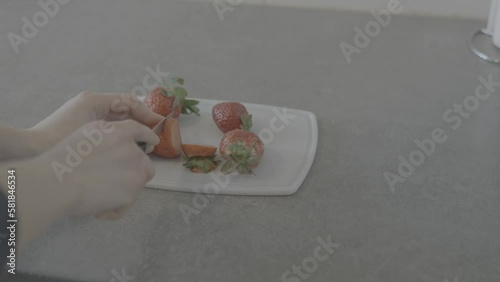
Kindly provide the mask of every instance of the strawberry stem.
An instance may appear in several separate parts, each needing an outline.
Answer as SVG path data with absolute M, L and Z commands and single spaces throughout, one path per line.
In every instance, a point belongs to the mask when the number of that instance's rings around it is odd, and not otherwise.
M 241 116 L 242 126 L 241 124 L 240 129 L 248 131 L 252 128 L 253 124 L 252 117 L 252 115 L 243 115 Z
M 228 146 L 228 149 L 231 153 L 227 155 L 227 160 L 221 168 L 221 172 L 224 174 L 229 174 L 233 172 L 237 171 L 241 174 L 254 174 L 251 167 L 260 161 L 251 154 L 255 146 L 255 144 L 250 148 L 246 146 L 240 139 L 237 142 Z
M 189 168 L 193 168 L 202 170 L 206 173 L 210 172 L 212 169 L 218 165 L 216 161 L 215 162 L 214 157 L 193 157 L 189 159 L 183 165 L 184 167 Z
M 184 79 L 180 78 L 174 78 L 169 82 L 164 82 L 164 87 L 161 93 L 167 97 L 171 97 L 176 96 L 179 100 L 179 102 L 182 106 L 181 113 L 187 115 L 193 113 L 199 117 L 199 109 L 196 105 L 200 102 L 196 100 L 190 100 L 186 99 L 188 94 L 186 90 L 181 86 L 184 85 Z

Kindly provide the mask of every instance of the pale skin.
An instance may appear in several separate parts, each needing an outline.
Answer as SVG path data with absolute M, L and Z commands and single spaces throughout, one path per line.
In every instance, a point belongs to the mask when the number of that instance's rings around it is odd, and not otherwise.
M 150 130 L 150 126 L 158 124 L 163 118 L 148 109 L 132 94 L 82 92 L 40 123 L 29 129 L 17 129 L 0 124 L 0 167 L 1 179 L 6 179 L 8 169 L 16 169 L 16 209 L 19 234 L 17 238 L 17 248 L 22 250 L 39 234 L 57 220 L 67 216 L 94 216 L 105 219 L 119 219 L 133 203 L 145 185 L 155 174 L 154 166 L 147 154 L 159 142 L 159 138 Z M 67 162 L 68 148 L 80 152 L 81 162 L 71 167 Z M 144 142 L 148 145 L 145 153 L 140 149 L 136 142 Z M 64 166 L 71 171 L 53 169 L 55 162 Z M 90 142 L 87 132 L 93 132 L 94 136 L 103 136 Z M 5 182 L 0 186 L 5 196 L 8 188 Z M 82 142 L 89 146 L 82 151 Z

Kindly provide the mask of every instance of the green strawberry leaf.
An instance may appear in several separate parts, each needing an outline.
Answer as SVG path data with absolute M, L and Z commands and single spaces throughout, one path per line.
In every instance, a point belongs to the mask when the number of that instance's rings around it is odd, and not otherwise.
M 188 102 L 187 104 L 183 104 L 183 109 L 187 109 L 186 110 L 188 113 L 189 114 L 193 113 L 198 116 L 200 116 L 199 112 L 199 108 L 196 106 L 195 106 L 197 103 L 193 105 L 192 106 L 192 102 Z M 192 100 L 185 100 L 188 101 L 194 101 Z
M 163 88 L 162 90 L 162 94 L 167 97 L 172 97 L 173 95 L 173 94 L 170 88 Z
M 227 169 L 221 172 L 227 171 L 231 171 L 229 173 L 234 172 L 232 171 L 237 171 L 241 174 L 254 174 L 251 168 L 253 164 L 258 163 L 256 158 L 252 156 L 252 151 L 255 146 L 255 144 L 251 147 L 247 147 L 243 141 L 239 140 L 232 144 L 227 147 L 230 152 L 229 157 L 228 163 L 231 163 L 230 168 L 225 168 Z M 226 163 L 225 165 L 230 166 Z
M 175 87 L 174 90 L 175 94 L 181 99 L 185 99 L 186 96 L 187 98 L 187 92 L 184 88 L 177 86 L 179 87 Z
M 188 99 L 184 100 L 183 104 L 185 105 L 194 106 L 200 103 L 198 102 L 200 101 L 194 100 L 186 100 Z
M 211 168 L 210 164 L 208 163 L 210 162 L 204 162 L 203 164 L 204 172 L 209 172 Z
M 161 93 L 167 97 L 172 97 L 174 96 L 178 98 L 179 103 L 182 103 L 182 108 L 181 113 L 187 115 L 193 113 L 199 117 L 199 108 L 195 105 L 199 104 L 199 101 L 185 99 L 188 95 L 187 91 L 181 86 L 184 85 L 184 80 L 185 79 L 181 78 L 174 77 L 169 79 L 169 81 L 164 80 L 164 86 Z M 180 86 L 174 86 L 176 85 L 182 85 Z
M 214 157 L 193 157 L 189 159 L 182 165 L 186 167 L 186 168 L 190 168 L 201 169 L 206 173 L 210 172 L 213 168 L 215 166 L 216 168 L 217 164 L 217 163 L 214 159 Z
M 224 163 L 224 164 L 221 168 L 221 172 L 226 175 L 231 173 L 235 171 L 235 168 L 233 166 L 233 161 L 229 160 Z
M 240 129 L 248 131 L 252 128 L 253 124 L 252 117 L 252 115 L 243 115 L 241 116 L 242 126 L 241 124 Z

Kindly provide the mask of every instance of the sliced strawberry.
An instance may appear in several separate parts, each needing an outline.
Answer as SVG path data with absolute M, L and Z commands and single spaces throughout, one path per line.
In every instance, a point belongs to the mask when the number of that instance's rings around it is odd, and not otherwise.
M 166 158 L 175 158 L 180 156 L 181 152 L 181 137 L 179 125 L 178 120 L 174 118 L 172 118 L 165 121 L 162 132 L 160 138 L 160 143 L 154 147 L 153 153 L 159 156 Z
M 214 156 L 210 156 L 212 157 L 194 157 L 190 158 L 187 162 L 182 165 L 185 166 L 185 167 L 191 169 L 192 172 L 199 173 L 208 173 L 214 170 L 215 170 L 218 165 L 218 163 L 214 160 Z
M 217 147 L 207 145 L 189 144 L 182 144 L 181 146 L 184 154 L 187 158 L 198 157 L 212 157 L 216 154 L 217 148 Z

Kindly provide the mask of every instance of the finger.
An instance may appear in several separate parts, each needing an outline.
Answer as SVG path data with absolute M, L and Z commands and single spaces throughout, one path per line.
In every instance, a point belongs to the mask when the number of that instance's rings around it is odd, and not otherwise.
M 96 112 L 99 118 L 103 119 L 106 118 L 110 120 L 118 120 L 131 119 L 148 126 L 154 126 L 162 120 L 162 116 L 151 111 L 139 98 L 132 94 L 128 93 L 103 93 L 96 95 L 99 97 L 95 99 L 96 103 Z
M 130 136 L 135 142 L 144 142 L 151 146 L 152 145 L 157 145 L 160 141 L 159 137 L 148 127 L 137 122 L 132 120 L 124 120 L 126 121 L 111 122 L 112 126 L 116 128 L 120 129 Z
M 145 155 L 141 168 L 144 169 L 146 175 L 146 179 L 137 186 L 138 189 L 133 189 L 133 197 L 132 195 L 133 200 L 127 204 L 117 208 L 100 213 L 95 216 L 96 219 L 105 220 L 117 220 L 123 217 L 127 212 L 133 205 L 137 199 L 145 184 L 154 176 L 155 172 L 155 167 L 152 161 Z M 141 178 L 143 177 L 138 177 Z
M 148 154 L 149 154 L 153 152 L 155 147 L 156 146 L 150 145 L 146 148 L 145 153 Z
M 147 178 L 146 183 L 144 183 L 144 185 L 151 180 L 154 176 L 156 172 L 156 168 L 154 164 L 148 156 L 144 156 L 144 164 L 143 166 L 146 172 Z

